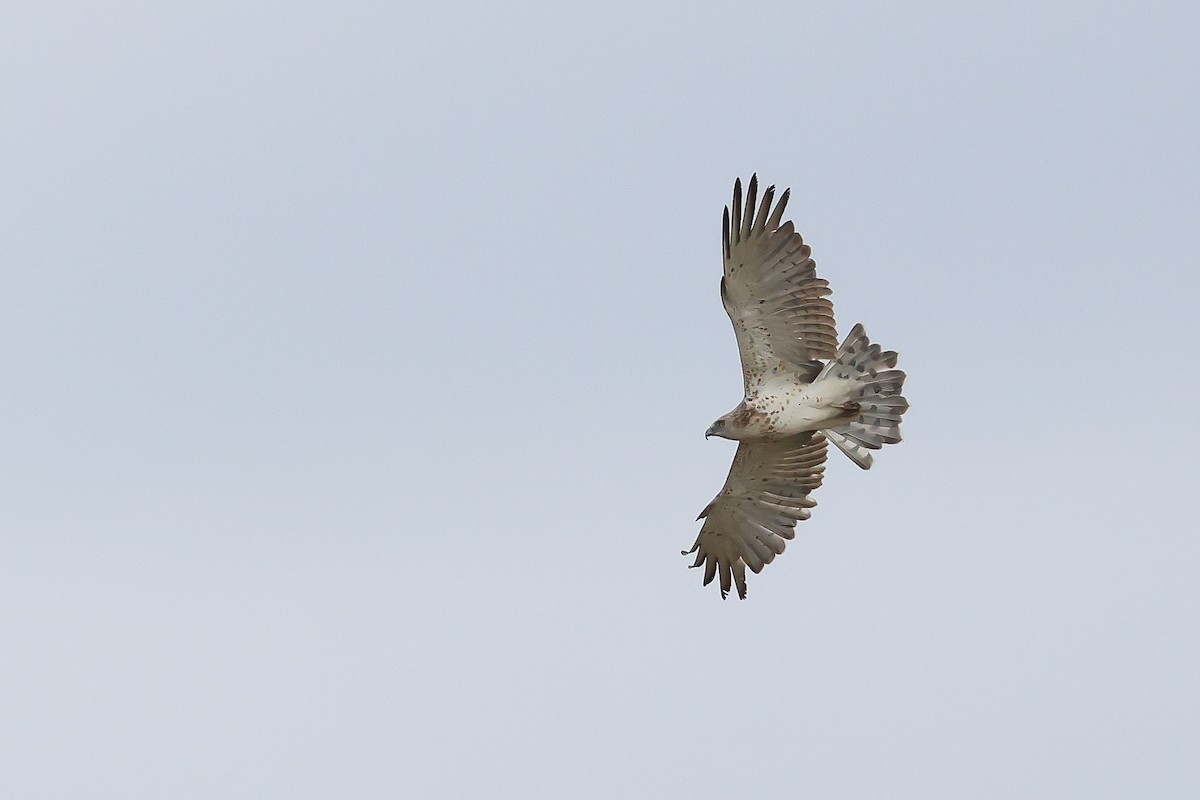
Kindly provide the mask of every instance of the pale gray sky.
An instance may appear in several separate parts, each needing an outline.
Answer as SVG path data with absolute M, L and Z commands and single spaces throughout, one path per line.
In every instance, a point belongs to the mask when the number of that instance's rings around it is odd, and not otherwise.
M 0 30 L 0 636 L 0 796 L 16 798 L 1178 798 L 1200 796 L 1200 560 L 1193 453 L 1200 191 L 1200 11 L 1195 3 L 605 4 L 203 3 L 11 5 Z M 905 443 L 885 450 L 866 474 L 835 453 L 815 510 L 785 554 L 752 581 L 747 602 L 723 601 L 680 556 L 699 530 L 693 518 L 722 485 L 734 445 L 702 434 L 741 394 L 734 340 L 718 299 L 720 213 L 737 175 L 793 188 L 790 212 L 832 285 L 841 331 L 859 320 L 909 371 Z

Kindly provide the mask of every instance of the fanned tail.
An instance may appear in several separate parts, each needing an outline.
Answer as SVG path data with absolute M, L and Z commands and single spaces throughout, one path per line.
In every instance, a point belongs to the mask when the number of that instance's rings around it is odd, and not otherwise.
M 838 350 L 835 358 L 826 365 L 818 379 L 835 378 L 854 381 L 855 389 L 851 394 L 850 407 L 857 411 L 857 416 L 850 421 L 823 431 L 826 437 L 862 469 L 869 469 L 874 461 L 870 451 L 879 449 L 884 445 L 901 441 L 900 424 L 902 415 L 909 408 L 908 403 L 901 393 L 906 376 L 904 372 L 895 368 L 898 355 L 895 351 L 883 351 L 879 345 L 870 342 L 861 324 L 856 324 Z

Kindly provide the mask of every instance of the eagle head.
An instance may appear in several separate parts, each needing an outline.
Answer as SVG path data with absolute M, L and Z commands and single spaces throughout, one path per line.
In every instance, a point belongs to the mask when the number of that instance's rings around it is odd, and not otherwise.
M 706 438 L 713 436 L 739 441 L 758 439 L 770 433 L 770 421 L 766 415 L 753 408 L 749 407 L 743 402 L 734 410 L 717 419 L 707 430 L 705 434 Z
M 705 435 L 706 439 L 714 435 L 725 438 L 734 438 L 728 434 L 732 432 L 729 428 L 728 414 L 726 416 L 718 419 L 706 430 Z

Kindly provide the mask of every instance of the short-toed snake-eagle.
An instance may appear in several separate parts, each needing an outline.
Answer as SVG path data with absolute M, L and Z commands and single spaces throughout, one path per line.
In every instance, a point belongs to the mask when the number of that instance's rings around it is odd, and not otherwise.
M 767 188 L 758 203 L 756 177 L 750 179 L 744 205 L 740 179 L 735 183 L 732 207 L 725 207 L 723 222 L 724 273 L 720 283 L 721 300 L 732 322 L 740 354 L 744 381 L 744 399 L 735 409 L 716 420 L 706 433 L 740 442 L 723 489 L 698 516 L 705 521 L 694 546 L 684 554 L 697 553 L 693 567 L 703 566 L 705 586 L 718 576 L 723 598 L 735 584 L 740 598 L 746 598 L 746 568 L 756 573 L 783 551 L 798 521 L 807 519 L 815 502 L 810 495 L 821 484 L 828 440 L 864 470 L 872 466 L 871 450 L 900 441 L 900 421 L 909 404 L 901 394 L 906 374 L 896 368 L 897 354 L 870 343 L 862 326 L 855 324 L 839 348 L 828 282 L 817 276 L 810 248 L 783 215 L 790 192 L 785 190 L 774 205 L 774 186 Z

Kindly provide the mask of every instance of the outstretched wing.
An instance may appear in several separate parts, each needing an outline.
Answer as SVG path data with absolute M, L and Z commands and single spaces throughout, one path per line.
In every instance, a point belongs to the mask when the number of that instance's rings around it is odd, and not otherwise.
M 814 360 L 834 358 L 838 343 L 828 282 L 817 277 L 810 249 L 790 221 L 781 222 L 790 191 L 786 189 L 772 209 L 774 186 L 767 188 L 756 210 L 757 176 L 750 179 L 744 211 L 740 178 L 735 183 L 732 211 L 726 206 L 723 219 L 724 275 L 721 284 L 722 301 L 735 329 L 747 392 L 770 375 L 785 371 L 806 382 L 812 381 L 821 367 Z
M 740 443 L 723 489 L 698 517 L 706 519 L 695 544 L 683 554 L 697 553 L 693 567 L 705 566 L 704 585 L 710 583 L 719 572 L 722 597 L 726 597 L 734 581 L 740 598 L 746 598 L 746 567 L 757 573 L 785 549 L 786 541 L 792 539 L 796 522 L 808 518 L 815 503 L 809 496 L 822 482 L 827 443 L 819 432 L 807 432 L 797 436 L 777 441 Z

